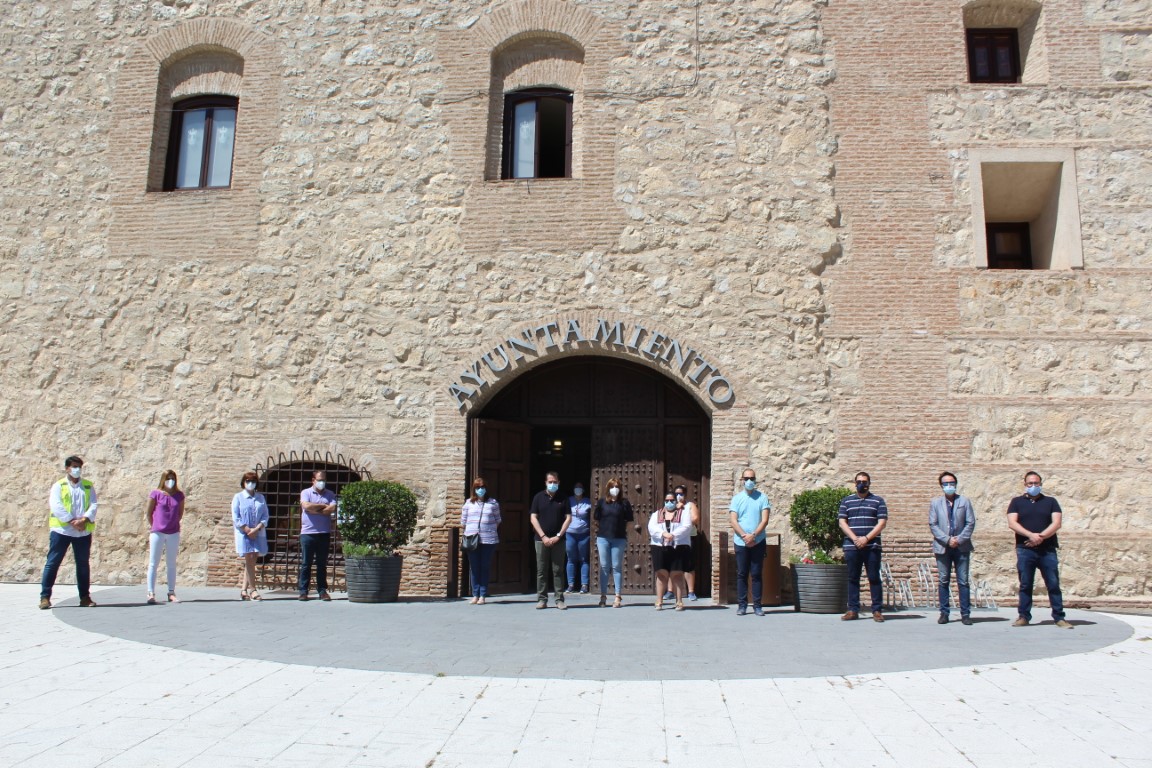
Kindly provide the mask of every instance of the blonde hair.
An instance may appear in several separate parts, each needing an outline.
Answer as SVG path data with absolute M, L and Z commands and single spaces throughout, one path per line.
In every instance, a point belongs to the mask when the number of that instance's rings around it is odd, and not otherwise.
M 174 470 L 168 469 L 162 472 L 157 488 L 161 490 L 165 490 L 165 482 L 170 476 L 175 482 L 173 487 L 173 491 L 179 491 L 179 485 L 177 476 Z
M 606 499 L 610 499 L 609 489 L 613 487 L 621 488 L 621 492 L 623 490 L 620 481 L 616 478 L 609 478 L 604 485 L 602 497 Z

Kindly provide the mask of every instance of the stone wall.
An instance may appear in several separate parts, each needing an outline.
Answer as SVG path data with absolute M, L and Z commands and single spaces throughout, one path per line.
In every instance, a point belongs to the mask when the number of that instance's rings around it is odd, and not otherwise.
M 511 330 L 573 315 L 643 319 L 695 344 L 740 380 L 736 408 L 714 411 L 710 510 L 717 531 L 743 463 L 755 466 L 777 508 L 771 526 L 795 552 L 783 513 L 793 493 L 868 469 L 893 509 L 892 532 L 902 541 L 920 539 L 937 472 L 952 468 L 983 514 L 978 568 L 1003 596 L 1012 592 L 1011 548 L 998 514 L 1033 463 L 1068 510 L 1068 591 L 1078 600 L 1145 599 L 1149 587 L 1120 564 L 1152 553 L 1147 517 L 1118 498 L 1141 476 L 1149 413 L 1142 361 L 1148 342 L 1148 90 L 1142 84 L 1141 3 L 1044 2 L 1029 56 L 1043 54 L 1043 82 L 987 88 L 967 85 L 962 1 L 910 5 L 897 0 L 716 2 L 283 0 L 18 2 L 0 20 L 0 73 L 9 96 L 0 115 L 0 267 L 3 454 L 32 490 L 32 501 L 0 501 L 1 579 L 34 580 L 43 562 L 45 494 L 67 454 L 80 453 L 102 499 L 94 572 L 103 583 L 141 583 L 145 564 L 144 499 L 164 467 L 176 469 L 189 496 L 180 565 L 186 583 L 231 579 L 224 515 L 242 471 L 286 449 L 339 449 L 380 477 L 414 485 L 424 501 L 404 591 L 442 595 L 447 581 L 446 533 L 466 484 L 466 414 L 448 394 L 462 369 Z M 1084 242 L 1083 271 L 990 274 L 973 269 L 968 150 L 1017 146 L 1074 148 Z M 237 83 L 240 102 L 232 188 L 225 190 L 158 192 L 154 177 L 172 81 Z M 534 74 L 575 91 L 574 179 L 501 182 L 493 174 L 495 81 Z M 180 75 L 182 61 L 222 74 Z M 548 59 L 549 39 L 567 54 Z

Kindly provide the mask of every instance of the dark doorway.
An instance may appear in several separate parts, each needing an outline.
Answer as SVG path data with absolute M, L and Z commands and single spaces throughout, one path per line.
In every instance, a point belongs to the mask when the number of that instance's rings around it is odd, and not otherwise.
M 535 555 L 527 510 L 533 495 L 543 489 L 545 472 L 553 469 L 560 473 L 562 493 L 569 494 L 575 481 L 584 481 L 591 501 L 596 502 L 609 478 L 618 478 L 636 514 L 636 525 L 630 530 L 625 566 L 625 593 L 650 594 L 653 587 L 646 522 L 666 490 L 681 482 L 688 486 L 690 498 L 701 508 L 702 522 L 697 565 L 697 593 L 707 595 L 711 581 L 708 518 L 708 470 L 710 463 L 710 422 L 707 414 L 672 380 L 641 365 L 606 358 L 578 357 L 545 365 L 524 375 L 493 399 L 470 423 L 472 452 L 469 463 L 473 475 L 482 474 L 501 504 L 503 520 L 490 590 L 494 594 L 534 591 Z M 599 589 L 598 565 L 593 547 L 592 586 Z

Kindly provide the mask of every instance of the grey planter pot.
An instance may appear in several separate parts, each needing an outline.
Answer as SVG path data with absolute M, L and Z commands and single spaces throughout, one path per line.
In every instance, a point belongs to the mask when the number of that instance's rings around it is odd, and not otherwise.
M 796 611 L 811 613 L 839 613 L 847 610 L 847 566 L 843 564 L 814 564 L 796 563 L 791 565 L 794 589 Z
M 348 598 L 350 602 L 367 603 L 397 602 L 399 592 L 403 557 L 398 555 L 388 557 L 346 557 L 345 568 Z

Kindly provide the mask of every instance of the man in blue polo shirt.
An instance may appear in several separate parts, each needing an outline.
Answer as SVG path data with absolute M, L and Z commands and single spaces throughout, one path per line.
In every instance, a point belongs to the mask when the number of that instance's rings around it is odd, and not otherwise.
M 884 499 L 870 493 L 870 475 L 860 471 L 855 477 L 856 493 L 846 497 L 841 501 L 838 513 L 839 525 L 845 536 L 843 545 L 848 573 L 848 610 L 841 618 L 846 621 L 857 619 L 860 611 L 860 584 L 861 566 L 866 571 L 870 587 L 872 620 L 881 623 L 885 621 L 882 612 L 882 585 L 880 574 L 882 552 L 880 534 L 887 522 L 888 512 Z
M 756 471 L 750 468 L 743 470 L 741 481 L 744 489 L 734 496 L 730 504 L 730 523 L 734 532 L 737 578 L 737 616 L 747 615 L 748 578 L 751 574 L 753 610 L 757 616 L 763 616 L 762 603 L 763 581 L 762 572 L 766 549 L 766 532 L 771 505 L 765 494 L 756 489 Z
M 1043 494 L 1042 479 L 1034 470 L 1025 474 L 1025 494 L 1011 499 L 1007 514 L 1009 527 L 1015 533 L 1019 589 L 1018 618 L 1012 625 L 1018 627 L 1026 626 L 1031 622 L 1032 594 L 1037 567 L 1039 569 L 1048 592 L 1052 618 L 1057 628 L 1072 629 L 1073 625 L 1065 620 L 1058 570 L 1058 531 L 1062 524 L 1062 510 L 1056 499 Z

